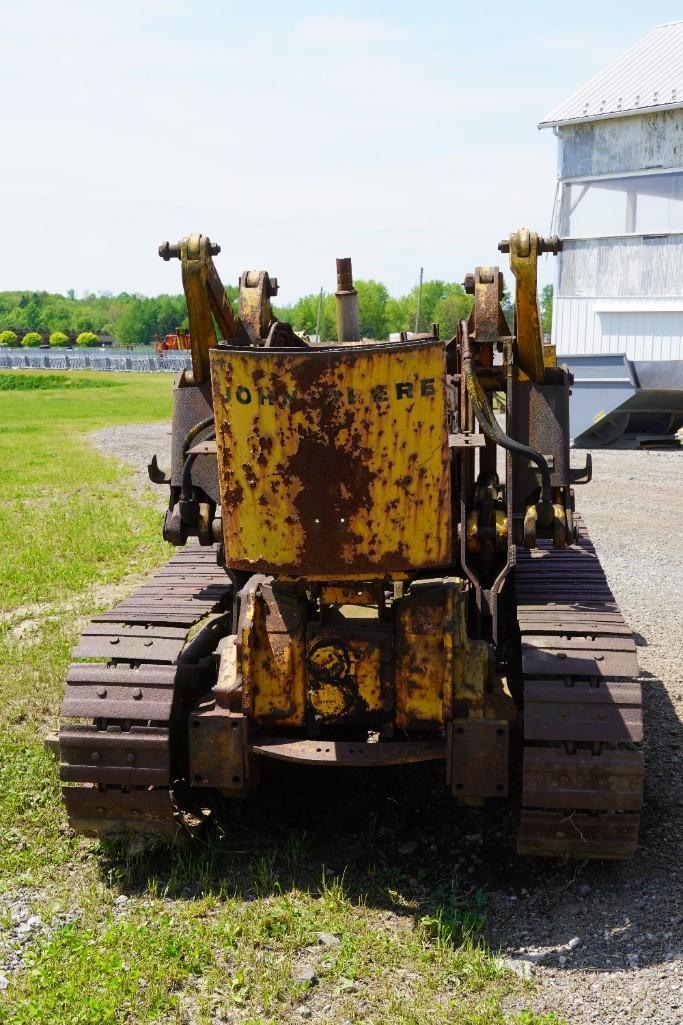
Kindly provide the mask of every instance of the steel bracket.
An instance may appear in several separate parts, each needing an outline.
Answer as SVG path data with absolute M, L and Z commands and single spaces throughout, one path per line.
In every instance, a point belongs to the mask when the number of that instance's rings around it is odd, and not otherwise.
M 508 779 L 509 723 L 505 720 L 483 719 L 456 719 L 448 724 L 447 741 L 447 781 L 455 797 L 466 798 L 505 797 L 508 793 Z
M 188 737 L 190 782 L 193 787 L 207 787 L 227 792 L 232 796 L 240 796 L 246 792 L 248 784 L 247 729 L 247 720 L 245 716 L 218 705 L 212 695 L 206 695 L 191 712 L 188 722 Z

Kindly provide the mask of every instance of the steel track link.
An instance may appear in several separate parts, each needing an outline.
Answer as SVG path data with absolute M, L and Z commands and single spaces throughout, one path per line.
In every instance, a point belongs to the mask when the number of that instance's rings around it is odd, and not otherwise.
M 223 570 L 216 563 L 216 548 L 190 544 L 140 588 L 111 611 L 94 617 L 80 638 L 73 654 L 75 660 L 68 673 L 59 734 L 60 773 L 70 826 L 79 833 L 104 836 L 138 832 L 175 835 L 180 828 L 181 817 L 171 788 L 176 776 L 171 740 L 179 711 L 179 691 L 189 670 L 181 662 L 190 629 L 210 614 L 225 610 L 232 588 Z
M 643 779 L 641 684 L 634 679 L 638 674 L 635 642 L 619 611 L 585 527 L 578 518 L 578 540 L 564 551 L 554 551 L 550 542 L 541 541 L 534 551 L 518 549 L 515 586 L 524 680 L 524 738 L 522 806 L 517 848 L 520 854 L 559 857 L 619 859 L 629 857 L 636 850 L 642 801 Z

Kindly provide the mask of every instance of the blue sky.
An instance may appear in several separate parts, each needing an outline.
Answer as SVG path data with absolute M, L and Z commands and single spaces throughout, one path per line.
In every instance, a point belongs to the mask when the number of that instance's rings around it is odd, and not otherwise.
M 0 2 L 0 103 L 4 145 L 0 168 L 0 289 L 179 291 L 179 267 L 157 259 L 158 242 L 202 230 L 224 247 L 217 261 L 224 282 L 235 282 L 243 268 L 265 268 L 279 277 L 282 302 L 334 284 L 334 258 L 351 255 L 356 276 L 382 279 L 395 294 L 412 288 L 422 265 L 426 276 L 460 280 L 466 271 L 497 259 L 497 240 L 521 225 L 548 231 L 556 172 L 555 138 L 536 127 L 545 114 L 654 25 L 683 17 L 681 2 L 482 3 L 270 3 L 252 5 L 204 0 Z M 542 277 L 552 280 L 549 260 Z

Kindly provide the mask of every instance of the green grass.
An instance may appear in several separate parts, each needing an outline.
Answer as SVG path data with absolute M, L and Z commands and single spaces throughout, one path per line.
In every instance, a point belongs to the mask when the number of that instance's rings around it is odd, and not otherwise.
M 115 847 L 72 836 L 65 823 L 55 763 L 42 746 L 43 731 L 56 726 L 71 645 L 89 614 L 112 603 L 110 587 L 123 581 L 130 588 L 170 553 L 160 538 L 160 515 L 132 487 L 130 472 L 94 451 L 84 435 L 107 425 L 169 418 L 172 379 L 163 375 L 113 375 L 105 379 L 89 373 L 70 374 L 66 386 L 22 386 L 43 375 L 0 375 L 0 381 L 21 376 L 22 388 L 0 386 L 0 531 L 0 709 L 0 973 L 8 898 L 21 893 L 49 929 L 35 931 L 23 949 L 26 971 L 10 974 L 8 988 L 0 993 L 0 1021 L 9 1025 L 132 1025 L 151 1022 L 205 1025 L 231 1021 L 261 1025 L 301 1022 L 300 1006 L 310 1007 L 313 1021 L 421 1025 L 435 1021 L 471 1025 L 553 1025 L 552 1016 L 506 1015 L 500 1007 L 504 996 L 525 991 L 525 984 L 499 969 L 481 937 L 486 915 L 486 896 L 448 871 L 448 832 L 440 825 L 452 820 L 452 805 L 430 803 L 431 770 L 424 769 L 424 792 L 414 791 L 400 773 L 352 777 L 265 769 L 258 801 L 232 806 L 208 838 L 184 847 L 158 849 L 125 859 Z M 406 830 L 445 834 L 439 855 L 409 863 L 396 852 L 396 839 Z M 310 966 L 317 976 L 312 984 L 296 981 L 296 968 Z M 320 932 L 338 937 L 331 946 L 317 942 Z M 425 801 L 433 818 L 425 822 L 418 817 Z M 78 914 L 75 923 L 63 924 L 66 911 Z
M 23 372 L 19 373 L 3 372 L 0 375 L 0 391 L 20 391 L 53 390 L 68 391 L 86 388 L 97 388 L 116 387 L 120 385 L 119 381 L 102 375 L 98 378 L 90 376 L 71 376 L 67 374 L 39 373 Z
M 79 625 L 94 606 L 109 605 L 108 587 L 130 575 L 138 576 L 165 559 L 167 547 L 160 538 L 158 513 L 134 493 L 130 475 L 118 464 L 99 455 L 86 440 L 85 432 L 114 423 L 165 419 L 170 416 L 172 380 L 164 375 L 101 375 L 80 372 L 69 375 L 0 373 L 0 599 L 0 703 L 6 728 L 0 739 L 0 828 L 6 841 L 0 845 L 0 892 L 26 873 L 39 883 L 72 858 L 76 843 L 57 828 L 63 822 L 56 768 L 41 746 L 44 730 L 56 726 L 63 681 Z M 22 387 L 6 387 L 18 379 Z

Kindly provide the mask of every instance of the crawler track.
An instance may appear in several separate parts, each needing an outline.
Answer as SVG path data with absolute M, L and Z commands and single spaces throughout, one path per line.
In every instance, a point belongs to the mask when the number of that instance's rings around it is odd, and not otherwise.
M 542 541 L 534 551 L 518 550 L 515 584 L 524 681 L 524 739 L 522 807 L 517 849 L 523 854 L 583 858 L 626 858 L 636 850 L 643 784 L 641 685 L 633 679 L 638 673 L 635 642 L 620 613 L 585 528 L 579 519 L 578 541 L 563 551 L 553 551 L 551 543 Z
M 523 854 L 588 858 L 625 858 L 635 851 L 639 827 L 643 777 L 641 697 L 635 643 L 618 609 L 585 528 L 580 524 L 578 542 L 561 552 L 542 540 L 534 551 L 518 550 L 515 585 L 524 685 L 524 739 L 522 807 L 517 849 Z M 192 699 L 207 688 L 207 668 L 188 644 L 188 633 L 211 614 L 226 610 L 232 590 L 225 573 L 216 565 L 216 550 L 192 544 L 175 556 L 155 576 L 114 609 L 94 618 L 80 638 L 67 679 L 59 743 L 64 798 L 72 827 L 83 834 L 107 835 L 138 831 L 175 835 L 186 817 L 176 780 L 182 779 L 185 744 L 184 720 Z
M 139 589 L 111 611 L 95 617 L 80 638 L 67 679 L 59 741 L 63 793 L 71 826 L 80 833 L 109 835 L 135 830 L 174 835 L 182 817 L 173 787 L 177 760 L 183 751 L 182 726 L 170 737 L 182 715 L 184 694 L 192 692 L 202 668 L 186 656 L 189 631 L 209 615 L 225 609 L 232 589 L 224 571 L 216 565 L 216 550 L 191 543 Z

